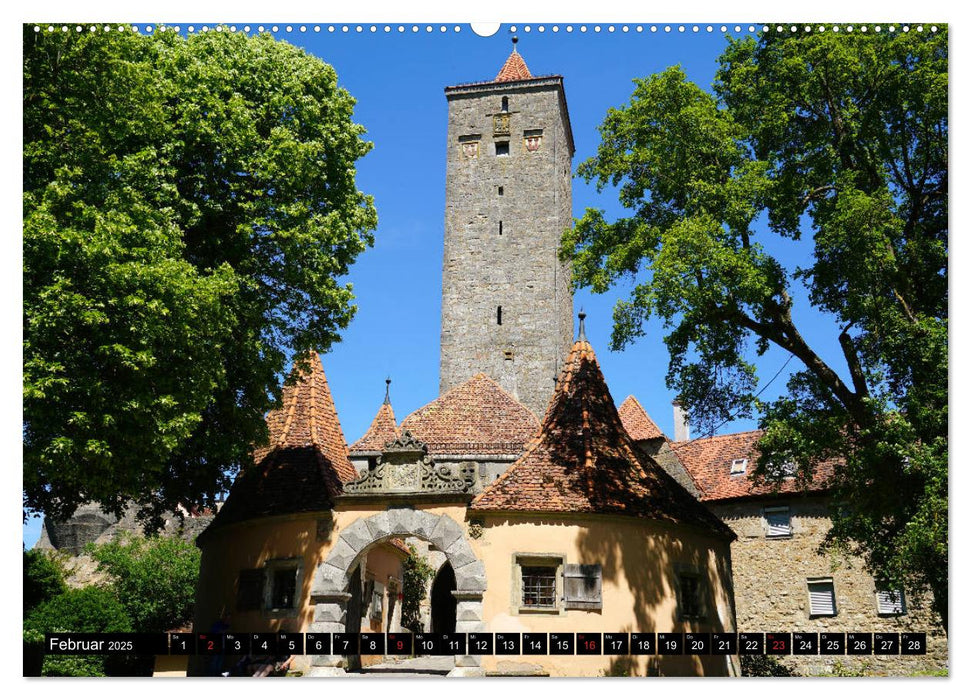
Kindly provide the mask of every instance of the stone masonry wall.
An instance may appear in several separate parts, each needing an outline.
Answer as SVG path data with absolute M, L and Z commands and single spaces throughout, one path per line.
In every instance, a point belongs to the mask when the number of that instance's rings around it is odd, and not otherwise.
M 928 654 L 924 656 L 795 656 L 777 657 L 801 675 L 825 675 L 842 671 L 878 675 L 909 675 L 940 671 L 948 666 L 947 638 L 940 627 L 935 624 L 925 598 L 905 592 L 906 614 L 898 616 L 881 616 L 877 614 L 875 582 L 865 570 L 861 560 L 818 554 L 817 549 L 830 525 L 827 506 L 820 497 L 794 497 L 707 505 L 737 533 L 738 539 L 732 546 L 732 561 L 738 630 L 752 632 L 927 632 Z M 837 616 L 810 618 L 807 581 L 811 577 L 832 577 L 836 596 Z M 790 508 L 792 537 L 783 539 L 767 539 L 762 508 L 784 505 Z
M 572 302 L 568 267 L 558 260 L 557 253 L 562 232 L 571 224 L 571 152 L 559 78 L 513 85 L 491 84 L 449 92 L 440 382 L 441 393 L 484 371 L 542 419 L 553 389 L 556 375 L 569 350 L 573 333 Z M 494 135 L 493 115 L 501 112 L 502 97 L 508 98 L 509 136 Z M 542 129 L 538 149 L 529 152 L 525 137 Z M 496 143 L 508 143 L 509 155 L 496 155 Z M 496 311 L 501 307 L 501 324 Z

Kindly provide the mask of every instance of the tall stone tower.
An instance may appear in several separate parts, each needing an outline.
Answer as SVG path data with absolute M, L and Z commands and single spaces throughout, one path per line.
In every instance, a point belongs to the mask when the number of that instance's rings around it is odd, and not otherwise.
M 573 308 L 568 267 L 556 257 L 562 232 L 572 224 L 571 164 L 574 147 L 562 76 L 533 77 L 514 45 L 513 51 L 494 80 L 447 87 L 448 116 L 445 235 L 444 245 L 440 387 L 442 393 L 480 372 L 486 372 L 542 419 L 554 387 L 554 380 L 570 348 L 573 328 Z

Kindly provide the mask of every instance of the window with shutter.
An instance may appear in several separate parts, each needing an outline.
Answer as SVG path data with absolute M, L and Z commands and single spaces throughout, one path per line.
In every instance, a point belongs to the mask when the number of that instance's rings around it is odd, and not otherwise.
M 809 592 L 810 612 L 810 616 L 833 616 L 837 615 L 834 585 L 832 579 L 810 579 L 807 583 Z
M 881 590 L 876 592 L 878 614 L 883 615 L 902 615 L 906 613 L 906 610 L 903 591 L 899 590 Z
M 767 526 L 766 533 L 766 537 L 771 538 L 790 537 L 792 533 L 791 527 L 790 512 L 788 507 L 764 508 L 764 514 Z
M 259 610 L 262 605 L 264 582 L 264 573 L 262 569 L 250 569 L 240 571 L 238 582 L 237 592 L 236 607 L 237 611 Z
M 602 568 L 600 564 L 565 564 L 563 571 L 563 588 L 564 608 L 569 609 L 598 610 L 602 609 Z

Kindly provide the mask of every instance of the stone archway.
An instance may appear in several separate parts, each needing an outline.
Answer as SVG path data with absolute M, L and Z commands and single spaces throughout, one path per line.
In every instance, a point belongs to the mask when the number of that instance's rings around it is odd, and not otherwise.
M 485 567 L 470 548 L 460 524 L 450 517 L 402 507 L 394 508 L 356 521 L 342 531 L 326 559 L 315 570 L 311 588 L 311 602 L 315 605 L 314 617 L 309 632 L 344 632 L 347 618 L 347 604 L 350 598 L 349 577 L 355 563 L 368 547 L 396 536 L 412 536 L 426 540 L 444 553 L 454 572 L 456 583 L 456 632 L 484 631 L 483 612 L 483 597 L 486 587 Z M 312 675 L 334 675 L 344 673 L 339 667 L 341 656 L 312 656 Z M 455 660 L 456 669 L 467 669 L 472 673 L 481 666 L 481 655 L 456 655 Z

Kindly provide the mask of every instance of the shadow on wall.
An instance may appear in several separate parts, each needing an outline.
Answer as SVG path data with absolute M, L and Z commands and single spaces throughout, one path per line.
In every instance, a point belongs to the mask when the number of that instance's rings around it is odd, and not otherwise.
M 646 534 L 642 528 L 645 521 L 632 519 L 630 524 L 604 523 L 602 527 L 588 527 L 578 536 L 577 547 L 584 563 L 600 563 L 602 567 L 605 609 L 610 605 L 608 584 L 618 587 L 626 584 L 634 601 L 632 613 L 635 625 L 626 631 L 643 632 L 704 632 L 725 631 L 720 620 L 715 593 L 717 582 L 730 582 L 730 560 L 720 559 L 711 547 L 687 545 L 673 533 L 658 532 L 659 528 L 651 527 Z M 686 655 L 646 657 L 643 663 L 635 656 L 612 660 L 606 675 L 650 675 L 681 676 L 726 675 L 725 657 Z M 701 587 L 704 615 L 698 619 L 680 619 L 677 588 L 678 570 L 698 572 L 706 582 Z

